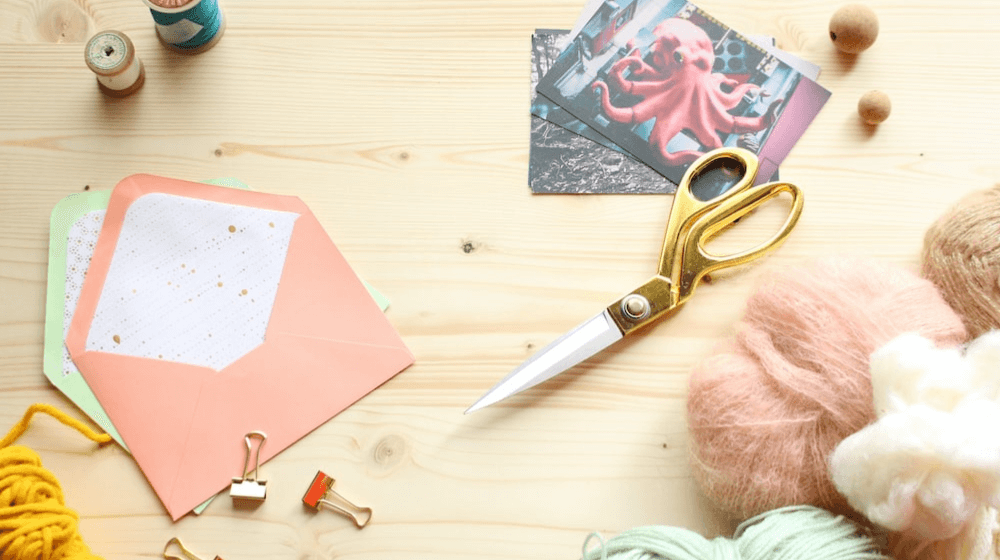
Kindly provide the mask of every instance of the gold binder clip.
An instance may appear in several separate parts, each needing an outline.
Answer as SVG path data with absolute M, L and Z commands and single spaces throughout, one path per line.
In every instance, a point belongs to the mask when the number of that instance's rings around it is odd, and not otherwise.
M 233 500 L 241 501 L 262 502 L 266 497 L 266 480 L 257 479 L 259 464 L 260 452 L 267 437 L 265 433 L 258 431 L 253 431 L 244 436 L 247 449 L 246 458 L 242 477 L 233 477 L 230 492 Z M 255 436 L 260 439 L 253 462 L 252 469 L 250 464 L 253 447 L 252 440 Z
M 186 549 L 178 537 L 173 537 L 166 543 L 163 554 L 163 557 L 168 560 L 201 560 L 201 558 L 197 556 L 187 549 Z M 167 553 L 172 545 L 176 545 L 180 550 L 183 557 L 176 556 Z M 216 556 L 214 560 L 224 560 L 220 557 Z
M 303 497 L 303 502 L 310 507 L 318 509 L 322 506 L 326 506 L 334 511 L 350 518 L 360 530 L 370 521 L 372 515 L 372 508 L 356 506 L 341 496 L 331 488 L 336 481 L 321 471 L 318 471 L 307 491 Z

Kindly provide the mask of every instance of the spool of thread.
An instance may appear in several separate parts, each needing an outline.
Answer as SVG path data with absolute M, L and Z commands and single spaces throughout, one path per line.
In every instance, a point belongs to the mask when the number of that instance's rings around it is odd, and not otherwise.
M 1000 184 L 991 188 L 970 193 L 960 200 L 938 218 L 925 234 L 922 261 L 922 274 L 940 289 L 944 298 L 962 317 L 972 336 L 976 337 L 992 329 L 1000 329 Z
M 155 25 L 157 36 L 164 45 L 175 51 L 191 54 L 203 52 L 211 48 L 221 39 L 225 26 L 225 19 L 218 5 L 218 0 L 144 0 L 152 15 Z
M 722 509 L 742 519 L 788 505 L 807 504 L 846 514 L 852 511 L 828 474 L 828 459 L 837 444 L 875 419 L 869 364 L 869 354 L 905 331 L 920 334 L 940 345 L 958 345 L 967 338 L 961 319 L 945 302 L 933 284 L 908 271 L 871 259 L 836 257 L 771 274 L 748 300 L 746 311 L 733 336 L 718 352 L 699 363 L 691 373 L 687 409 L 693 473 L 705 494 Z
M 619 534 L 597 547 L 588 547 L 590 536 L 584 544 L 582 560 L 698 560 L 721 559 L 764 560 L 892 560 L 881 552 L 878 540 L 848 519 L 814 507 L 796 506 L 767 512 L 740 524 L 732 539 L 720 538 L 709 540 L 694 532 L 679 527 L 650 526 L 634 528 Z
M 85 48 L 85 58 L 88 66 L 97 76 L 98 85 L 102 92 L 113 97 L 125 97 L 139 90 L 144 83 L 145 75 L 143 64 L 137 55 L 129 37 L 118 31 L 109 30 L 98 33 L 89 40 Z

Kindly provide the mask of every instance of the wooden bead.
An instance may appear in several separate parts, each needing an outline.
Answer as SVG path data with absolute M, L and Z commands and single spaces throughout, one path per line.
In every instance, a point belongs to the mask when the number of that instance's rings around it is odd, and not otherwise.
M 878 35 L 879 27 L 877 16 L 869 7 L 861 4 L 849 4 L 842 7 L 835 12 L 830 20 L 829 29 L 830 37 L 837 49 L 850 54 L 857 54 L 869 48 L 875 41 Z
M 877 90 L 873 90 L 864 94 L 860 99 L 858 103 L 858 113 L 865 122 L 872 125 L 878 124 L 886 120 L 890 114 L 891 110 L 891 102 L 887 94 Z

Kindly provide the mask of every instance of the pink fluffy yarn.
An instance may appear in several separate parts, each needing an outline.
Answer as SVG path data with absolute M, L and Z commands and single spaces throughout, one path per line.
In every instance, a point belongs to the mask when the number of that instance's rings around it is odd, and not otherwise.
M 733 336 L 719 351 L 696 366 L 689 381 L 688 414 L 693 474 L 707 496 L 725 511 L 743 519 L 787 505 L 815 505 L 842 514 L 851 509 L 835 487 L 828 473 L 828 458 L 839 442 L 875 419 L 868 355 L 899 334 L 915 331 L 941 346 L 961 344 L 967 337 L 961 318 L 945 303 L 934 284 L 903 269 L 869 259 L 838 257 L 818 260 L 808 265 L 772 274 L 748 300 L 746 311 Z

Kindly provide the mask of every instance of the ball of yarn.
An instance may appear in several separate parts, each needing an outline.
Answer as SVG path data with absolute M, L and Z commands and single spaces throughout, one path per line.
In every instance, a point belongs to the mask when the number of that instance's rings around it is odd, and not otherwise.
M 843 257 L 818 260 L 808 265 L 773 273 L 751 296 L 734 336 L 716 353 L 699 363 L 691 373 L 687 408 L 693 473 L 706 495 L 722 509 L 743 519 L 784 505 L 807 504 L 842 513 L 852 511 L 829 477 L 826 461 L 837 444 L 875 419 L 868 365 L 870 353 L 903 332 L 917 332 L 943 345 L 959 344 L 967 337 L 963 324 L 932 283 L 904 269 L 869 259 Z
M 1000 520 L 996 508 L 982 508 L 964 532 L 954 538 L 935 541 L 928 541 L 916 538 L 903 533 L 889 533 L 886 537 L 886 547 L 894 560 L 997 560 L 997 539 L 1000 528 Z
M 868 49 L 876 40 L 879 30 L 879 24 L 875 12 L 867 6 L 862 4 L 848 4 L 838 9 L 833 15 L 829 23 L 829 35 L 836 48 L 844 53 L 856 54 Z
M 593 548 L 584 543 L 583 560 L 697 560 L 720 559 L 763 560 L 891 560 L 880 552 L 877 540 L 846 518 L 810 506 L 795 506 L 771 511 L 746 521 L 738 527 L 732 539 L 720 538 L 709 540 L 696 533 L 682 528 L 659 526 L 640 527 L 626 531 Z
M 0 510 L 0 527 L 4 528 L 0 536 L 0 550 L 4 550 L 4 557 L 19 560 L 101 560 L 90 552 L 78 531 L 78 518 L 75 512 L 66 507 L 60 485 L 51 472 L 42 467 L 40 457 L 30 449 L 21 445 L 0 449 L 0 503 L 5 504 Z
M 831 478 L 853 507 L 884 528 L 903 534 L 904 538 L 924 542 L 951 540 L 954 549 L 972 551 L 986 533 L 986 541 L 992 542 L 1000 496 L 1000 380 L 1000 331 L 991 331 L 972 342 L 964 353 L 961 348 L 936 348 L 932 342 L 915 334 L 903 334 L 876 351 L 871 357 L 871 372 L 877 421 L 843 440 L 836 448 L 830 460 Z M 970 560 L 969 553 L 953 557 Z
M 970 193 L 960 200 L 947 211 L 927 230 L 924 240 L 922 263 L 922 275 L 937 285 L 945 299 L 963 319 L 972 336 L 978 336 L 991 329 L 1000 329 L 1000 184 L 991 188 Z
M 66 505 L 59 482 L 52 473 L 42 466 L 40 457 L 31 448 L 12 444 L 26 431 L 33 416 L 39 412 L 48 414 L 97 443 L 107 443 L 111 441 L 110 435 L 96 433 L 78 420 L 47 404 L 32 404 L 22 418 L 0 441 L 0 554 L 4 560 L 102 560 L 97 556 L 93 555 L 78 532 L 78 515 Z

